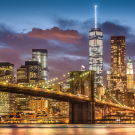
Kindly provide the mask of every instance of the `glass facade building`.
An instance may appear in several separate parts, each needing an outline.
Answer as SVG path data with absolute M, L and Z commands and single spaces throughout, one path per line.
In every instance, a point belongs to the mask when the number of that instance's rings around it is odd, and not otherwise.
M 98 28 L 93 28 L 89 33 L 89 70 L 93 70 L 95 71 L 95 75 L 94 86 L 97 87 L 99 85 L 103 85 L 103 32 Z
M 49 75 L 48 66 L 48 53 L 47 49 L 32 49 L 32 61 L 37 61 L 41 63 L 41 67 L 42 69 L 41 74 L 41 78 L 47 81 L 48 82 Z

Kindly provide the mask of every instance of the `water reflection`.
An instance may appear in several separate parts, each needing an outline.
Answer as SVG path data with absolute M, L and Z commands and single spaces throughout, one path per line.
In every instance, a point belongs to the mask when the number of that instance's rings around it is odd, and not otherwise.
M 109 125 L 70 125 L 72 124 L 67 125 L 49 124 L 29 124 L 24 125 L 24 124 L 15 125 L 11 125 L 1 124 L 0 129 L 0 135 L 113 135 L 131 135 L 135 134 L 135 125 L 131 124 L 115 125 L 107 124 Z

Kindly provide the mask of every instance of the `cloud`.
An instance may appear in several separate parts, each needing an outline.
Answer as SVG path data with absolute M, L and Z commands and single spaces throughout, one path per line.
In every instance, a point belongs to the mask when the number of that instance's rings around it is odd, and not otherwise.
M 19 38 L 23 38 L 23 34 L 18 34 L 18 33 L 12 36 L 10 35 L 7 35 L 8 38 L 17 38 L 15 37 Z
M 118 23 L 118 21 L 106 21 L 102 23 L 98 23 L 99 28 L 103 31 L 103 52 L 104 70 L 104 83 L 106 86 L 106 71 L 109 70 L 110 70 L 111 58 L 111 36 L 125 36 L 126 48 L 126 56 L 131 56 L 131 58 L 135 58 L 135 52 L 134 54 L 135 46 L 135 34 L 133 33 L 132 32 L 132 28 L 131 30 L 130 26 L 125 26 Z M 73 28 L 78 30 L 80 34 L 81 32 L 86 35 L 84 36 L 84 34 L 82 40 L 81 38 L 81 43 L 83 43 L 79 45 L 84 45 L 84 48 L 88 49 L 88 39 L 89 41 L 88 33 L 94 25 L 94 23 L 93 19 L 87 20 L 83 22 L 75 20 L 71 20 L 57 19 L 56 22 L 60 28 L 69 28 L 69 29 Z M 88 57 L 88 55 L 87 50 L 84 49 L 83 51 L 85 52 Z M 133 59 L 134 66 L 135 68 L 135 64 Z M 83 53 L 79 52 L 80 55 Z M 85 39 L 83 38 L 85 37 Z
M 10 28 L 4 25 L 0 25 L 0 57 L 1 57 L 0 61 L 8 61 L 14 64 L 15 64 L 15 68 L 17 68 L 21 66 L 27 60 L 31 59 L 32 57 L 32 49 L 47 49 L 48 51 L 48 58 L 49 74 L 50 78 L 61 76 L 61 75 L 73 70 L 74 71 L 80 70 L 80 66 L 83 65 L 87 68 L 85 69 L 88 70 L 89 64 L 89 32 L 92 27 L 93 27 L 92 22 L 92 20 L 87 20 L 84 22 L 80 22 L 75 20 L 75 22 L 70 20 L 66 23 L 66 19 L 65 22 L 63 19 L 63 25 L 58 25 L 59 27 L 55 27 L 51 29 L 44 30 L 36 28 L 35 28 L 31 31 L 26 34 L 16 33 Z M 126 55 L 131 56 L 131 59 L 135 57 L 134 51 L 135 49 L 135 35 L 131 34 L 131 30 L 130 27 L 120 25 L 113 22 L 108 22 L 108 21 L 98 25 L 101 29 L 103 32 L 103 49 L 104 71 L 104 84 L 106 84 L 106 70 L 110 70 L 109 66 L 111 62 L 111 36 L 115 35 L 116 36 L 122 35 L 126 36 Z M 75 30 L 70 30 L 73 29 Z
M 83 22 L 76 20 L 70 20 L 59 18 L 56 20 L 55 20 L 58 26 L 59 27 L 63 29 L 69 29 L 73 28 L 71 29 L 76 29 L 80 32 L 86 33 L 87 34 L 91 29 L 92 28 L 94 27 L 94 19 L 92 18 L 88 20 L 82 21 Z M 123 35 L 127 37 L 128 36 L 129 38 L 129 33 L 131 30 L 132 29 L 128 26 L 119 25 L 121 24 L 115 22 L 119 22 L 117 21 L 113 22 L 115 21 L 106 21 L 102 23 L 98 22 L 98 27 L 102 30 L 105 35 L 112 36 L 119 36 Z
M 48 39 L 52 39 L 62 41 L 60 42 L 65 43 L 67 42 L 73 44 L 78 44 L 80 43 L 80 39 L 82 38 L 81 34 L 80 36 L 77 30 L 64 30 L 66 31 L 62 30 L 58 29 L 60 28 L 54 27 L 53 28 L 49 30 L 50 29 L 44 30 L 37 28 L 33 28 L 32 31 L 27 33 L 26 35 L 29 37 L 35 38 Z
M 65 20 L 60 18 L 55 20 L 56 22 L 57 23 L 58 23 L 60 28 L 71 28 L 77 25 L 78 25 L 79 21 L 77 20 Z
M 62 74 L 70 70 L 77 70 L 79 69 L 78 66 L 79 65 L 83 63 L 87 68 L 88 66 L 88 58 L 87 53 L 88 55 L 88 51 L 87 47 L 88 47 L 87 41 L 88 43 L 88 39 L 85 35 L 81 35 L 81 36 L 80 40 L 77 35 L 76 33 L 78 33 L 77 31 L 73 30 L 73 34 L 71 30 L 66 31 L 66 33 L 64 30 L 65 37 L 68 38 L 73 38 L 73 36 L 76 40 L 78 38 L 80 43 L 76 46 L 75 44 L 67 43 L 62 43 L 61 41 L 52 39 L 35 38 L 27 36 L 27 35 L 16 33 L 10 29 L 11 30 L 6 29 L 6 27 L 3 27 L 5 28 L 0 30 L 0 46 L 2 46 L 2 49 L 0 49 L 1 55 L 0 54 L 1 58 L 0 60 L 1 62 L 5 61 L 13 63 L 15 66 L 15 70 L 25 63 L 25 61 L 31 59 L 32 57 L 32 49 L 47 49 L 48 51 L 48 64 L 50 72 L 50 74 L 49 72 L 50 78 L 56 77 L 54 75 L 60 76 Z M 69 31 L 69 35 L 68 32 L 68 31 Z M 1 24 L 0 27 L 1 28 Z M 75 31 L 75 35 L 74 33 Z
M 80 33 L 87 34 L 89 33 L 87 32 L 89 32 L 92 27 L 93 29 L 94 23 L 94 19 L 90 19 L 85 21 L 71 20 L 73 19 L 69 20 L 60 18 L 56 19 L 55 21 L 59 28 L 66 29 L 77 29 Z
M 106 21 L 108 22 L 105 22 L 101 24 L 99 24 L 99 26 L 105 35 L 114 36 L 123 36 L 121 35 L 128 37 L 129 37 L 129 33 L 131 29 L 127 26 L 123 26 L 119 24 L 115 24 L 117 23 Z

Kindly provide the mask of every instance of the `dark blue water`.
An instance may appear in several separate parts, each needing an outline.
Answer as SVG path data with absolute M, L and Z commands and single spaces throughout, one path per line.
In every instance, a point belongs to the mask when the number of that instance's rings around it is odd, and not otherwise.
M 0 135 L 135 135 L 135 125 L 133 124 L 118 124 L 112 125 L 114 124 L 102 125 L 104 124 L 100 125 L 74 125 L 70 124 L 66 125 L 58 124 L 21 124 L 17 125 L 17 124 L 12 125 L 4 124 L 0 124 Z

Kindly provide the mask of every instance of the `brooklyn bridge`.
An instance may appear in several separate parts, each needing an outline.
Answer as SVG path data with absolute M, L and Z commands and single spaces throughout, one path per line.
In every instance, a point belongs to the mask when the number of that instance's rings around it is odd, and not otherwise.
M 35 87 L 31 86 L 26 87 L 26 86 L 14 84 L 6 83 L 1 83 L 0 86 L 0 91 L 3 92 L 13 93 L 27 95 L 37 97 L 43 97 L 48 98 L 55 99 L 59 101 L 69 102 L 69 123 L 74 124 L 91 124 L 108 122 L 109 123 L 117 123 L 126 122 L 133 123 L 135 119 L 135 113 L 134 104 L 134 92 L 127 93 L 125 92 L 116 91 L 115 93 L 112 93 L 106 90 L 104 95 L 106 95 L 104 99 L 102 99 L 97 95 L 95 94 L 94 89 L 94 71 L 70 71 L 68 75 L 64 75 L 64 80 L 61 76 L 62 79 L 58 80 L 58 79 L 49 82 L 50 87 L 56 84 L 64 83 L 68 80 L 70 83 L 70 88 L 69 92 L 63 92 L 59 90 L 55 91 L 46 87 L 42 88 Z M 88 84 L 87 86 L 88 90 L 86 94 L 85 87 L 86 87 L 84 84 L 87 79 Z M 121 99 L 120 101 L 120 95 L 122 98 L 122 94 L 124 94 L 124 104 Z M 129 98 L 132 97 L 133 101 L 131 102 Z M 77 89 L 78 93 L 75 93 Z

